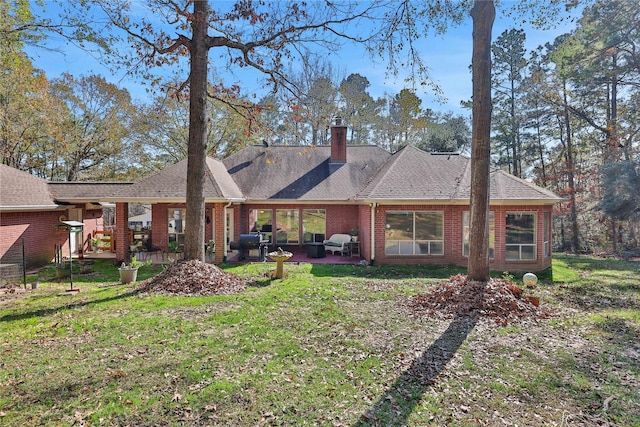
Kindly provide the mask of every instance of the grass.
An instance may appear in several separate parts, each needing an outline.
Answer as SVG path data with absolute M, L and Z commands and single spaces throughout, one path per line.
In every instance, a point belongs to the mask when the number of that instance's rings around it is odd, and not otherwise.
M 522 425 L 608 425 L 640 426 L 640 267 L 637 262 L 559 255 L 554 259 L 553 276 L 547 273 L 535 291 L 556 315 L 549 319 L 497 328 L 482 322 L 475 324 L 412 317 L 404 305 L 410 296 L 425 292 L 460 270 L 454 267 L 286 265 L 288 277 L 282 281 L 264 279 L 273 264 L 223 266 L 227 271 L 256 280 L 245 292 L 233 296 L 183 297 L 132 293 L 134 285 L 118 285 L 118 271 L 107 262 L 96 262 L 93 274 L 74 276 L 75 295 L 60 295 L 70 284 L 54 280 L 54 270 L 45 270 L 28 281 L 40 281 L 38 290 L 3 296 L 0 300 L 0 333 L 2 349 L 0 376 L 0 426 L 136 425 L 215 426 L 296 425 L 347 426 L 392 425 L 422 426 Z M 159 272 L 150 266 L 139 271 L 139 281 Z

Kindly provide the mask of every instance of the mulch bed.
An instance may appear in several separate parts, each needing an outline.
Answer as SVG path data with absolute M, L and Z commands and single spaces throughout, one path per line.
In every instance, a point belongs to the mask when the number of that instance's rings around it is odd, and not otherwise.
M 551 317 L 551 311 L 538 306 L 532 298 L 524 296 L 521 288 L 507 280 L 494 278 L 486 283 L 468 280 L 467 276 L 459 274 L 451 277 L 448 281 L 444 281 L 437 285 L 433 291 L 413 297 L 409 300 L 408 306 L 415 317 L 427 317 L 442 319 L 450 319 L 456 317 L 486 318 L 501 326 L 516 323 L 526 319 L 541 319 Z
M 196 260 L 177 261 L 170 264 L 164 271 L 153 277 L 143 281 L 136 287 L 135 291 L 173 294 L 189 296 L 224 295 L 236 294 L 246 290 L 247 281 L 233 274 L 224 271 L 215 265 Z

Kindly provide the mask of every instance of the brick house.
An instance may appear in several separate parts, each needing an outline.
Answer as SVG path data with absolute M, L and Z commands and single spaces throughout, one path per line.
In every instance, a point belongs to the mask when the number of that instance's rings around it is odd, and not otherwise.
M 51 183 L 27 173 L 5 165 L 0 164 L 0 264 L 15 264 L 22 256 L 22 248 L 24 244 L 25 266 L 30 267 L 38 266 L 51 262 L 54 256 L 54 248 L 56 244 L 62 245 L 64 255 L 70 252 L 77 253 L 95 231 L 103 228 L 102 207 L 93 196 L 102 192 L 107 184 L 91 183 Z M 77 235 L 70 243 L 68 233 L 62 233 L 57 230 L 59 223 L 68 220 L 84 222 L 83 235 Z M 57 200 L 56 191 L 63 189 L 69 196 L 83 187 L 90 190 L 78 195 L 74 203 L 71 196 L 65 201 Z
M 298 251 L 308 244 L 338 233 L 357 232 L 360 255 L 367 262 L 381 264 L 444 264 L 467 265 L 469 226 L 470 159 L 454 153 L 430 153 L 408 146 L 393 154 L 375 146 L 346 146 L 346 126 L 332 126 L 330 146 L 251 146 L 222 160 L 208 158 L 205 180 L 205 241 L 216 240 L 215 263 L 222 263 L 230 254 L 230 244 L 244 234 L 262 230 L 273 246 Z M 552 207 L 562 199 L 543 188 L 498 170 L 491 170 L 490 199 L 490 267 L 499 271 L 539 271 L 551 266 Z M 164 249 L 172 242 L 183 243 L 188 214 L 185 208 L 187 164 L 185 160 L 136 182 L 94 189 L 94 200 L 116 204 L 116 224 L 127 224 L 128 203 L 137 202 L 152 205 L 152 243 Z M 71 198 L 61 182 L 57 201 L 78 203 L 82 197 Z M 116 241 L 127 241 L 129 229 L 117 226 Z M 128 245 L 118 245 L 115 253 L 118 260 L 127 258 Z

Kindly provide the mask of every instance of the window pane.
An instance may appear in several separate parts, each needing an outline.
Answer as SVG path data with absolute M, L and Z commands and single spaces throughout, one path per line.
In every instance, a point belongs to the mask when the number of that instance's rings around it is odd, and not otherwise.
M 535 260 L 535 247 L 530 245 L 523 245 L 521 248 L 521 259 L 526 260 Z
M 413 212 L 399 212 L 391 211 L 386 213 L 386 231 L 385 235 L 387 240 L 413 240 Z
M 400 254 L 403 255 L 411 255 L 415 253 L 414 250 L 414 243 L 411 241 L 401 241 L 399 242 Z
M 303 212 L 303 242 L 307 243 L 312 242 L 322 242 L 326 233 L 326 211 L 323 209 L 304 209 Z
M 416 226 L 415 236 L 416 240 L 443 240 L 443 212 L 415 212 L 415 228 Z
M 430 247 L 432 256 L 433 255 L 443 255 L 444 253 L 443 243 L 441 242 L 431 242 Z
M 519 253 L 520 246 L 518 245 L 506 245 L 505 250 L 506 248 L 506 259 L 509 260 L 516 260 L 520 259 L 520 251 Z
M 394 240 L 393 241 L 387 240 L 385 242 L 385 254 L 388 255 L 398 255 L 399 253 L 399 242 Z
M 506 244 L 531 244 L 535 243 L 535 215 L 530 213 L 510 213 L 506 215 Z
M 179 244 L 184 244 L 185 235 L 184 237 L 185 230 L 186 218 L 186 209 L 168 209 L 168 242 L 176 242 Z
M 299 211 L 296 209 L 278 209 L 276 212 L 276 224 L 277 228 L 276 235 L 276 244 L 299 244 Z

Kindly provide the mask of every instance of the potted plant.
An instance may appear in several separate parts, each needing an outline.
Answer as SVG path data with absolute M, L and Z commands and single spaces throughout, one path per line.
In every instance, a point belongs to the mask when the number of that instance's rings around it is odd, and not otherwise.
M 172 254 L 176 254 L 176 258 L 180 258 L 180 255 L 182 252 L 180 245 L 177 241 L 173 241 L 168 243 L 167 248 L 167 253 Z
M 122 284 L 125 284 L 137 281 L 137 274 L 140 267 L 146 266 L 151 264 L 151 259 L 144 262 L 137 260 L 134 255 L 129 264 L 123 263 L 119 268 L 120 280 Z
M 213 262 L 213 259 L 215 255 L 215 240 L 209 240 L 209 241 L 206 246 L 206 254 L 210 261 Z

